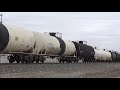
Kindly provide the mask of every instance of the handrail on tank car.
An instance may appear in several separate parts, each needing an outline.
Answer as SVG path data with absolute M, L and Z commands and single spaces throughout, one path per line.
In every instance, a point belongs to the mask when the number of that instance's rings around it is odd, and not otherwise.
M 51 33 L 55 33 L 57 37 L 62 38 L 62 33 L 56 32 L 45 32 L 43 33 L 47 35 Z

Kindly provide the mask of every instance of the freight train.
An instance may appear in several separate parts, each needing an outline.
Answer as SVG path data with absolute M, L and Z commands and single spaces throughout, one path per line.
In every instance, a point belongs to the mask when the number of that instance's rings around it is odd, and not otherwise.
M 92 46 L 85 44 L 81 41 L 77 42 L 78 41 L 63 40 L 62 38 L 57 36 L 56 33 L 48 33 L 50 34 L 41 33 L 23 29 L 24 28 L 17 27 L 12 25 L 4 24 L 0 23 L 0 54 L 9 54 L 8 59 L 10 63 L 16 62 L 19 63 L 35 63 L 33 62 L 40 63 L 38 62 L 44 63 L 44 62 L 48 57 L 52 58 L 56 58 L 61 63 L 67 62 L 68 63 L 72 63 L 72 62 L 76 63 L 80 60 L 82 60 L 84 62 L 115 62 L 120 61 L 120 54 L 117 52 L 104 50 L 100 50 L 92 47 Z

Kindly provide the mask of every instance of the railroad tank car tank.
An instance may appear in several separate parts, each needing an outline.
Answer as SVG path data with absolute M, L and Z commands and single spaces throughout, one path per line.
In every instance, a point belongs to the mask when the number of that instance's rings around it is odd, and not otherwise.
M 95 53 L 94 57 L 96 60 L 103 61 L 112 61 L 111 53 L 108 51 L 106 51 L 98 49 L 94 49 Z
M 33 32 L 35 39 L 35 45 L 33 51 L 33 53 L 45 54 L 58 55 L 58 54 L 60 51 L 60 44 L 58 40 L 56 40 L 58 39 L 52 36 L 48 35 L 46 35 L 41 33 L 35 32 Z
M 94 56 L 95 52 L 93 47 L 88 45 L 86 45 L 84 58 L 84 62 L 94 62 L 95 61 Z
M 94 49 L 92 46 L 86 45 L 83 44 L 84 48 L 83 46 L 84 54 L 83 52 L 84 57 L 89 58 L 87 59 L 92 58 L 94 57 L 94 52 L 95 54 Z
M 86 58 L 89 59 L 93 60 L 94 59 L 94 55 L 95 51 L 94 53 L 94 48 L 91 46 L 81 43 L 83 41 L 79 41 L 79 43 L 77 42 L 73 42 L 75 45 L 77 52 L 77 57 L 80 59 L 84 58 L 85 60 Z M 88 61 L 89 61 L 89 60 L 88 59 Z
M 60 53 L 58 53 L 58 55 L 63 56 L 68 56 L 72 55 L 76 52 L 76 48 L 73 42 L 69 40 L 64 40 L 59 37 L 56 36 L 56 33 L 50 33 L 50 35 L 54 37 L 59 41 L 60 45 Z
M 116 53 L 116 61 L 119 62 L 120 62 L 120 53 Z
M 33 31 L 25 30 L 24 29 L 19 27 L 19 28 L 12 25 L 4 24 L 4 25 L 0 23 L 0 52 L 2 53 L 6 53 L 4 54 L 11 52 L 31 52 L 31 51 L 33 48 L 35 40 L 34 38 L 34 34 L 31 32 Z
M 66 46 L 65 51 L 62 55 L 63 56 L 67 56 L 72 55 L 76 52 L 76 48 L 73 42 L 69 40 L 64 40 L 65 46 L 65 48 Z
M 61 54 L 59 59 L 57 60 L 61 63 L 62 61 L 64 64 L 65 60 L 67 63 L 71 63 L 74 62 L 74 63 L 79 61 L 77 58 L 76 53 L 76 49 L 75 45 L 72 41 L 68 40 L 63 40 L 64 43 L 63 44 L 61 43 L 63 47 L 63 51 L 62 49 L 63 52 Z

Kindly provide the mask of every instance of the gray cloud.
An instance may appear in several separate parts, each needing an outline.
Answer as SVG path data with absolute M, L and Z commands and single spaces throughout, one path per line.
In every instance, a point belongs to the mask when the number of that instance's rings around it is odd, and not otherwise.
M 22 27 L 33 31 L 37 31 L 42 33 L 45 32 L 59 32 L 63 33 L 63 39 L 70 40 L 74 40 L 78 41 L 79 40 L 83 40 L 87 41 L 89 45 L 96 46 L 97 46 L 102 49 L 104 48 L 110 50 L 115 50 L 120 52 L 120 41 L 119 43 L 120 37 L 120 12 L 1 12 L 4 16 L 3 20 L 5 24 L 6 23 L 7 23 Z

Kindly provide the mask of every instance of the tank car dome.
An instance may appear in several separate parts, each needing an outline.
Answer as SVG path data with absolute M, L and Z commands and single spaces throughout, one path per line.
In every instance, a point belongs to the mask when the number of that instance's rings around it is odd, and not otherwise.
M 0 52 L 4 50 L 6 47 L 9 41 L 9 33 L 6 27 L 1 23 L 0 24 Z

